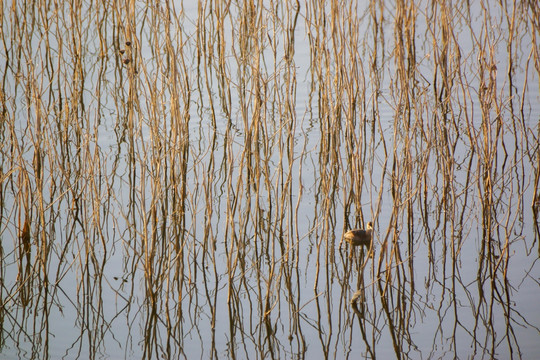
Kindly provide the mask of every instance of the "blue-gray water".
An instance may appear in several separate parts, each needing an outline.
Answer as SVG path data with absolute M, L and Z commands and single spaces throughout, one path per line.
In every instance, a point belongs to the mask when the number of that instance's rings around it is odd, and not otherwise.
M 537 5 L 505 2 L 473 5 L 417 3 L 398 6 L 388 3 L 236 2 L 102 4 L 91 1 L 72 4 L 2 2 L 0 67 L 2 112 L 0 131 L 1 357 L 9 358 L 424 358 L 531 358 L 540 353 L 537 302 L 540 297 L 539 246 L 540 108 Z M 341 242 L 344 231 L 374 221 L 374 256 Z

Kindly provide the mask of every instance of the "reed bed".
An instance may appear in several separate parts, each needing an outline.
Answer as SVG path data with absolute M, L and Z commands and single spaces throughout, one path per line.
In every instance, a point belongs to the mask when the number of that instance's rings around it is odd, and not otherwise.
M 324 358 L 437 358 L 447 356 L 527 358 L 539 352 L 536 300 L 539 294 L 537 258 L 540 254 L 540 117 L 539 6 L 534 2 L 417 2 L 301 1 L 99 2 L 88 0 L 72 2 L 1 1 L 0 225 L 1 355 L 20 358 L 303 358 L 313 356 Z M 374 254 L 341 244 L 344 231 L 374 221 Z

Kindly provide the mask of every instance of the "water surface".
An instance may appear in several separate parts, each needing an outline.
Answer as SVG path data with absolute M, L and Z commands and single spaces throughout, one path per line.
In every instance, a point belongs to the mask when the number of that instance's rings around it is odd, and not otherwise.
M 58 3 L 2 2 L 0 166 L 1 308 L 0 355 L 12 358 L 530 358 L 539 353 L 539 269 L 540 94 L 538 5 L 506 2 L 471 4 L 324 2 L 176 2 L 113 4 L 90 1 Z M 363 227 L 374 221 L 373 254 L 342 242 L 342 234 L 350 228 Z

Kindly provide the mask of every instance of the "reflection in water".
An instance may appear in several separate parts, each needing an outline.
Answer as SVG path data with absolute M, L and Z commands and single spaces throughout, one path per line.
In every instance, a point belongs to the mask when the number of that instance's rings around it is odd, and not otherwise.
M 171 358 L 199 356 L 205 358 L 348 358 L 529 357 L 538 352 L 538 320 L 535 301 L 540 294 L 536 264 L 540 249 L 538 81 L 538 4 L 423 4 L 287 2 L 198 2 L 196 9 L 180 2 L 111 4 L 92 2 L 35 5 L 18 1 L 2 5 L 2 93 L 0 206 L 1 262 L 0 354 L 17 358 Z M 373 220 L 372 249 L 341 244 L 345 231 L 363 225 Z

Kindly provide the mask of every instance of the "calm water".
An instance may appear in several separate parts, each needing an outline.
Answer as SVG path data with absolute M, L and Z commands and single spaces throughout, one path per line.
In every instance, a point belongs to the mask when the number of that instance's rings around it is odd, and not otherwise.
M 540 75 L 538 5 L 453 3 L 446 6 L 420 2 L 400 7 L 390 3 L 232 2 L 105 4 L 87 1 L 73 4 L 2 2 L 0 166 L 1 308 L 0 358 L 383 358 L 534 358 L 540 351 L 539 283 Z M 344 231 L 374 222 L 373 255 L 342 242 Z

